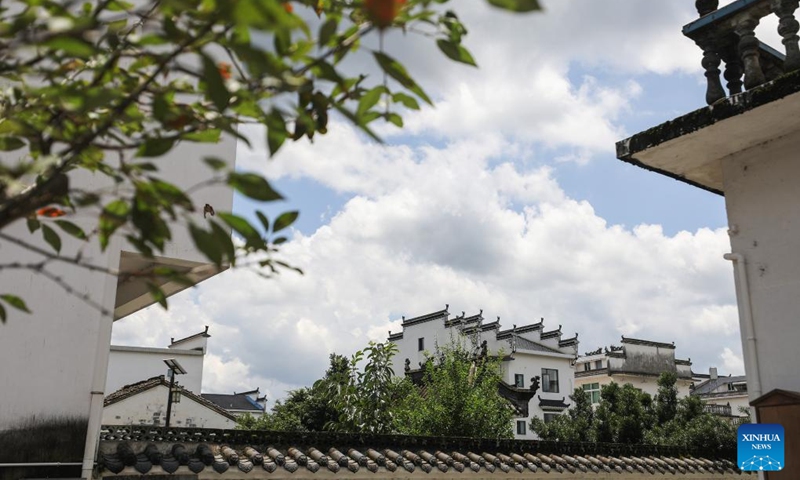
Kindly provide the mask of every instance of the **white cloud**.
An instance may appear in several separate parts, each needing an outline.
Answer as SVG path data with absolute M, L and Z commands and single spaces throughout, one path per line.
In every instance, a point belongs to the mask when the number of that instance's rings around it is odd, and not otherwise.
M 720 357 L 726 370 L 729 374 L 736 375 L 745 374 L 744 363 L 741 354 L 738 354 L 726 347 L 720 355 Z
M 371 339 L 385 339 L 388 329 L 398 330 L 398 316 L 427 313 L 450 303 L 452 312 L 483 310 L 489 319 L 499 315 L 505 324 L 528 324 L 543 316 L 549 329 L 561 324 L 567 336 L 579 331 L 582 351 L 618 341 L 621 334 L 677 343 L 679 358 L 692 357 L 698 372 L 719 362 L 719 351 L 739 344 L 730 265 L 721 258 L 729 243 L 725 231 L 704 229 L 667 236 L 658 225 L 640 225 L 630 229 L 606 223 L 587 202 L 570 199 L 557 184 L 548 166 L 525 169 L 501 158 L 503 152 L 518 152 L 515 145 L 496 137 L 451 142 L 443 147 L 376 146 L 363 140 L 351 127 L 333 124 L 329 134 L 315 141 L 313 148 L 303 142 L 288 145 L 281 159 L 267 166 L 271 177 L 307 177 L 353 197 L 332 218 L 310 235 L 296 234 L 281 253 L 307 273 L 303 276 L 288 273 L 271 282 L 246 271 L 228 271 L 202 284 L 194 293 L 177 296 L 168 314 L 151 308 L 117 324 L 114 335 L 147 340 L 157 336 L 185 334 L 203 324 L 211 324 L 213 363 L 209 382 L 215 389 L 254 388 L 259 381 L 271 387 L 308 385 L 323 374 L 330 352 L 350 354 Z

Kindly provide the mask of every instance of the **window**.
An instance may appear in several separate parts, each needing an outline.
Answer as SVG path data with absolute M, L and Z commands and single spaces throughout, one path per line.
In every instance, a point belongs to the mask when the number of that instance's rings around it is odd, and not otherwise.
M 554 369 L 550 369 L 542 368 L 542 392 L 559 393 L 558 376 L 558 370 Z
M 595 368 L 597 369 L 601 369 L 603 368 L 603 364 L 602 360 L 599 360 L 595 361 Z
M 583 363 L 584 371 L 590 371 L 591 369 L 591 363 L 589 362 Z
M 522 388 L 524 388 L 524 375 L 522 374 L 515 374 L 515 387 Z
M 517 435 L 526 435 L 526 422 L 523 420 L 518 420 L 516 423 L 516 431 Z
M 544 412 L 543 417 L 545 423 L 549 423 L 553 421 L 555 418 L 559 416 L 559 414 L 553 413 L 545 413 Z
M 424 338 L 419 338 L 418 341 L 418 351 L 424 351 L 425 347 L 424 346 Z
M 599 383 L 593 383 L 589 384 L 582 385 L 583 390 L 589 395 L 592 404 L 598 404 L 600 401 L 600 388 Z

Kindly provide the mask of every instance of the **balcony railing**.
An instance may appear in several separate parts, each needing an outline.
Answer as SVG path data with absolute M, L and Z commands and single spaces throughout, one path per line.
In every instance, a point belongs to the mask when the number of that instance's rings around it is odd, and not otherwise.
M 798 0 L 738 0 L 718 10 L 718 0 L 696 0 L 695 5 L 701 18 L 683 27 L 683 34 L 692 39 L 703 51 L 702 65 L 707 79 L 706 101 L 709 105 L 730 95 L 754 88 L 783 74 L 800 68 L 800 49 L 798 45 L 800 25 L 793 15 L 798 6 Z M 778 31 L 785 49 L 784 54 L 759 41 L 755 35 L 755 29 L 762 18 L 773 14 L 779 18 Z M 724 77 L 727 82 L 728 93 L 723 89 L 720 77 L 720 64 L 725 62 Z
M 706 404 L 704 407 L 704 411 L 711 414 L 715 415 L 726 416 L 732 416 L 732 409 L 730 405 L 716 405 Z

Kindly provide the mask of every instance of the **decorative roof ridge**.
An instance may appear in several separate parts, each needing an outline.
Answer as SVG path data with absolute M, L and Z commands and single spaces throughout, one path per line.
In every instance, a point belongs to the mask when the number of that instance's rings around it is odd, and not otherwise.
M 122 388 L 108 395 L 104 400 L 104 407 L 121 401 L 158 386 L 163 386 L 169 389 L 170 385 L 166 380 L 163 374 L 146 380 L 122 387 Z M 173 388 L 179 389 L 182 396 L 191 399 L 200 404 L 222 415 L 231 420 L 236 421 L 236 417 L 212 402 L 176 383 Z
M 256 389 L 243 392 L 235 392 L 234 390 L 234 395 L 243 395 L 256 394 L 260 393 L 260 387 L 257 387 Z
M 469 317 L 465 317 L 465 312 L 462 311 L 462 315 L 452 318 L 454 319 L 445 319 L 445 327 L 451 327 L 455 325 L 462 324 L 466 324 L 478 322 L 484 319 L 482 315 L 483 311 L 482 308 L 478 314 L 473 315 Z
M 574 337 L 566 339 L 563 339 L 559 340 L 559 347 L 563 347 L 567 346 L 576 345 L 579 343 L 578 338 L 579 334 L 576 332 Z
M 165 380 L 164 375 L 159 375 L 141 381 L 126 385 L 111 393 L 104 398 L 104 407 L 113 404 L 159 385 L 168 385 Z
M 559 337 L 562 335 L 561 328 L 562 330 L 562 326 L 560 323 L 558 329 L 544 332 L 546 331 L 541 332 L 540 337 L 540 339 L 546 339 L 550 338 Z
M 198 337 L 203 337 L 208 338 L 211 336 L 208 333 L 209 326 L 205 326 L 205 330 L 204 331 L 193 334 L 186 337 L 175 340 L 174 337 L 171 340 L 170 346 L 176 345 Z
M 543 327 L 543 323 L 544 319 L 542 317 L 541 321 L 533 324 L 524 325 L 519 327 L 504 330 L 497 332 L 497 338 L 500 339 L 510 336 L 515 332 L 518 334 L 522 334 L 527 333 L 532 331 L 541 330 Z
M 674 342 L 670 343 L 651 341 L 652 340 L 639 339 L 630 337 L 626 337 L 623 335 L 620 343 L 627 344 L 640 345 L 649 346 L 653 346 L 661 348 L 676 349 Z
M 449 304 L 446 304 L 445 309 L 411 318 L 406 320 L 405 316 L 402 316 L 402 327 L 414 325 L 437 319 L 443 316 L 449 316 Z

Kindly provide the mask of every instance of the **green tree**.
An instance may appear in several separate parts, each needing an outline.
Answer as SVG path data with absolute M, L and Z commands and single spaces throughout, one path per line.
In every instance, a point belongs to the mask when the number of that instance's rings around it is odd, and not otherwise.
M 370 342 L 369 346 L 353 355 L 350 361 L 345 375 L 332 382 L 320 381 L 314 385 L 327 392 L 331 406 L 339 415 L 325 426 L 329 429 L 337 431 L 386 434 L 394 432 L 396 406 L 405 396 L 407 389 L 403 381 L 395 378 L 392 368 L 392 358 L 397 351 L 397 346 L 392 343 L 380 343 Z M 364 361 L 363 369 L 358 367 Z
M 663 424 L 674 419 L 677 413 L 678 405 L 678 390 L 676 386 L 677 380 L 677 375 L 673 372 L 664 372 L 659 377 L 657 381 L 658 388 L 658 392 L 655 399 L 655 407 L 658 424 Z
M 397 430 L 401 433 L 418 435 L 457 436 L 488 438 L 514 438 L 511 425 L 514 411 L 510 404 L 499 393 L 498 387 L 500 380 L 500 359 L 475 357 L 461 344 L 453 343 L 448 346 L 438 349 L 426 364 L 421 387 L 411 389 L 397 415 Z
M 269 154 L 277 152 L 285 142 L 325 134 L 332 113 L 347 119 L 372 136 L 371 123 L 379 119 L 403 127 L 401 112 L 432 101 L 398 61 L 382 49 L 366 52 L 384 76 L 376 79 L 344 67 L 367 35 L 383 35 L 386 31 L 423 32 L 448 58 L 474 66 L 474 59 L 461 43 L 466 31 L 455 12 L 441 8 L 449 0 L 147 0 L 131 3 L 125 0 L 86 2 L 47 0 L 16 0 L 4 2 L 0 15 L 0 75 L 5 83 L 0 102 L 0 239 L 37 252 L 42 262 L 2 264 L 4 269 L 27 269 L 47 275 L 51 262 L 66 262 L 97 273 L 120 274 L 87 262 L 80 254 L 61 254 L 63 234 L 107 248 L 113 234 L 121 235 L 129 247 L 150 259 L 163 253 L 179 221 L 185 224 L 198 250 L 217 266 L 242 264 L 241 258 L 256 255 L 251 263 L 267 276 L 290 266 L 274 257 L 285 238 L 280 232 L 295 220 L 298 212 L 286 212 L 271 221 L 261 212 L 256 223 L 227 211 L 200 221 L 192 214 L 200 210 L 187 193 L 160 176 L 164 155 L 182 143 L 215 143 L 225 134 L 249 144 L 236 127 L 249 122 L 265 126 Z M 218 158 L 186 159 L 188 169 L 207 168 L 207 180 L 196 188 L 224 183 L 254 201 L 267 202 L 282 198 L 260 173 L 232 171 Z M 153 296 L 166 308 L 166 297 L 158 285 L 164 280 L 191 282 L 184 272 L 164 267 L 147 274 Z M 52 253 L 3 232 L 8 225 L 25 219 L 32 235 L 40 235 L 52 248 Z M 538 10 L 537 0 L 488 0 L 490 4 L 517 12 Z M 6 321 L 5 305 L 28 312 L 23 298 L 0 294 L 0 320 Z M 99 190 L 85 190 L 75 180 L 82 175 L 106 179 Z M 235 231 L 242 241 L 233 243 L 227 229 Z M 65 289 L 69 286 L 49 273 L 48 277 Z
M 295 431 L 304 432 L 325 430 L 327 425 L 338 419 L 339 413 L 333 406 L 328 397 L 331 387 L 345 383 L 348 372 L 348 360 L 343 356 L 332 353 L 330 357 L 330 365 L 323 378 L 318 381 L 311 387 L 289 391 L 286 399 L 276 402 L 270 412 L 257 418 L 247 415 L 240 417 L 236 427 L 242 429 L 257 430 Z
M 570 396 L 573 405 L 566 415 L 559 415 L 549 422 L 544 422 L 542 418 L 532 417 L 530 424 L 531 430 L 544 440 L 576 442 L 592 442 L 597 440 L 597 430 L 594 412 L 589 394 L 581 388 L 576 388 Z

